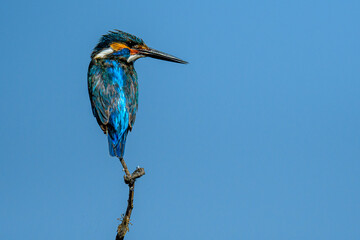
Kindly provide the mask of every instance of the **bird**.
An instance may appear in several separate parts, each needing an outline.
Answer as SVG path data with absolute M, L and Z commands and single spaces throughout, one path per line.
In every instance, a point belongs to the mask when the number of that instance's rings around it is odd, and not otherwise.
M 93 115 L 101 129 L 107 136 L 110 156 L 117 157 L 121 161 L 124 155 L 125 147 L 127 136 L 134 126 L 138 105 L 138 78 L 134 66 L 134 62 L 138 59 L 148 57 L 183 64 L 187 64 L 187 62 L 171 55 L 148 47 L 142 39 L 133 35 L 120 30 L 112 30 L 102 36 L 91 53 L 91 60 L 89 65 L 87 78 L 88 82 L 88 91 Z

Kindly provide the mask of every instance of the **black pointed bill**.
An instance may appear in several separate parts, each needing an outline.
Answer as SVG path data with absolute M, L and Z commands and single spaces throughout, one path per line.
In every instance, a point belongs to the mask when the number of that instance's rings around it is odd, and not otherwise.
M 183 64 L 187 64 L 189 62 L 187 62 L 169 54 L 153 49 L 138 49 L 139 53 L 147 57 L 149 57 L 162 60 L 174 62 Z

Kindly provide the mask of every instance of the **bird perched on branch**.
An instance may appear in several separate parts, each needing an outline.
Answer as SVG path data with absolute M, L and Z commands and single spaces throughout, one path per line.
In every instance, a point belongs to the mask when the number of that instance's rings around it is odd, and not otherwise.
M 88 89 L 93 113 L 100 127 L 108 137 L 109 151 L 111 156 L 122 158 L 124 154 L 125 145 L 128 132 L 131 131 L 134 124 L 138 105 L 138 84 L 137 75 L 134 66 L 134 61 L 143 57 L 149 57 L 183 64 L 188 63 L 180 59 L 165 53 L 150 48 L 139 38 L 135 36 L 119 30 L 115 30 L 103 35 L 91 54 L 91 60 L 88 71 Z

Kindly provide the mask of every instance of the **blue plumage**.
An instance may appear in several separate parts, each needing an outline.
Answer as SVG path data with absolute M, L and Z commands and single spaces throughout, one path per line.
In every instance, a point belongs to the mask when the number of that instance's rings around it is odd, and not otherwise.
M 93 113 L 104 132 L 108 134 L 109 148 L 110 155 L 119 157 L 123 156 L 126 139 L 129 129 L 134 125 L 138 103 L 138 87 L 137 76 L 132 64 L 126 64 L 113 60 L 99 60 L 90 62 L 88 79 L 89 91 L 92 105 Z
M 109 151 L 111 156 L 122 158 L 124 154 L 126 139 L 129 132 L 134 124 L 138 105 L 138 86 L 137 75 L 133 63 L 136 59 L 147 56 L 164 60 L 182 63 L 186 62 L 167 54 L 151 49 L 144 44 L 143 40 L 127 33 L 118 30 L 110 32 L 102 37 L 92 52 L 88 73 L 88 88 L 93 114 L 104 133 L 108 135 Z

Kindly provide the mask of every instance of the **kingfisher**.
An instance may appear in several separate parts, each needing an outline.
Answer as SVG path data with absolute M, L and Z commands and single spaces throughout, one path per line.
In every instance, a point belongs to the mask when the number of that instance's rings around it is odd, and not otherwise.
M 188 63 L 187 62 L 173 56 L 148 47 L 142 39 L 128 33 L 118 30 L 113 30 L 102 36 L 91 54 L 91 61 L 88 70 L 88 90 L 93 114 L 96 119 L 98 124 L 108 139 L 109 152 L 111 156 L 117 157 L 122 160 L 124 153 L 127 135 L 132 129 L 134 125 L 138 106 L 138 81 L 137 74 L 134 68 L 134 63 L 138 58 L 148 57 L 184 64 Z

